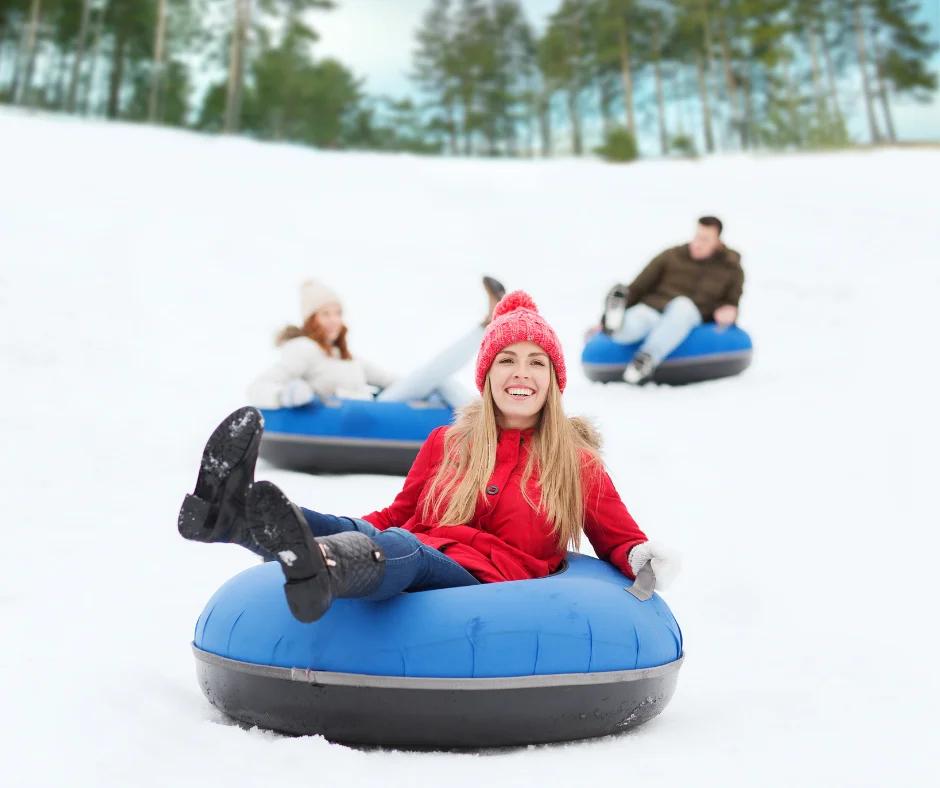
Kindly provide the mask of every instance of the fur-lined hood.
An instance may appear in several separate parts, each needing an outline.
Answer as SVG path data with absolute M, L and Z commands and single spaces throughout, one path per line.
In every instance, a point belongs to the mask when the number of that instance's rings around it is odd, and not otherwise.
M 584 440 L 595 450 L 599 452 L 602 448 L 602 436 L 592 421 L 583 417 L 575 416 L 577 417 L 569 417 L 569 420 Z

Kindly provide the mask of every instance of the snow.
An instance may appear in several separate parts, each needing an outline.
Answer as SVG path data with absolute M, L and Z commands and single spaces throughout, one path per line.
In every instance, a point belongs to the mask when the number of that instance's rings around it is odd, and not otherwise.
M 128 125 L 79 122 L 0 111 L 0 346 L 2 522 L 8 556 L 0 580 L 0 692 L 6 724 L 0 740 L 0 785 L 266 786 L 271 784 L 432 785 L 924 785 L 935 749 L 938 709 L 935 564 L 940 545 L 933 491 L 938 440 L 935 306 L 940 292 L 936 183 L 940 151 L 916 149 L 773 157 L 734 156 L 618 167 L 587 161 L 472 161 L 321 152 Z M 472 754 L 359 751 L 314 738 L 293 739 L 229 724 L 205 701 L 197 685 L 189 645 L 196 616 L 216 587 L 256 559 L 238 547 L 187 543 L 175 533 L 176 510 L 195 480 L 202 443 L 224 414 L 243 404 L 246 383 L 273 356 L 272 333 L 296 315 L 298 282 L 319 275 L 345 295 L 352 349 L 392 369 L 407 370 L 482 316 L 484 272 L 529 291 L 562 337 L 570 368 L 567 410 L 595 418 L 605 435 L 607 462 L 627 504 L 650 536 L 682 552 L 684 571 L 665 595 L 684 630 L 688 652 L 673 702 L 659 718 L 629 734 L 597 741 Z M 690 387 L 630 389 L 589 383 L 577 369 L 581 338 L 612 282 L 627 280 L 658 250 L 686 239 L 703 212 L 724 217 L 728 242 L 742 251 L 748 276 L 742 322 L 756 341 L 755 363 L 742 377 Z M 391 500 L 401 480 L 381 477 L 306 477 L 261 466 L 258 471 L 304 505 L 359 515 Z

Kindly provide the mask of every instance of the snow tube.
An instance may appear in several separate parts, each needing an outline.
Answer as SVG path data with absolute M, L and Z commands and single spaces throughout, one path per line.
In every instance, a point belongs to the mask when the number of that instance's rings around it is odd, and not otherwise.
M 368 473 L 406 475 L 424 441 L 434 428 L 451 423 L 454 411 L 442 404 L 430 402 L 382 402 L 371 400 L 353 400 L 331 399 L 296 408 L 261 410 L 265 420 L 265 428 L 260 448 L 260 456 L 277 467 L 315 473 Z
M 697 326 L 689 335 L 657 368 L 653 377 L 654 382 L 673 385 L 681 385 L 735 375 L 740 373 L 750 365 L 752 357 L 752 344 L 749 335 L 736 325 L 721 330 L 713 322 Z M 626 344 L 616 343 L 608 334 L 598 333 L 589 339 L 582 352 L 582 364 L 588 379 L 600 382 L 621 381 L 624 369 L 640 347 L 640 343 Z
M 320 734 L 333 741 L 367 745 L 444 748 L 520 745 L 601 736 L 635 727 L 660 713 L 673 695 L 682 658 L 682 634 L 665 601 L 642 586 L 653 578 L 644 572 L 635 584 L 606 562 L 571 553 L 561 571 L 547 578 L 400 594 L 387 602 L 338 599 L 320 621 L 306 625 L 293 618 L 286 604 L 280 567 L 274 562 L 247 569 L 224 584 L 209 601 L 196 625 L 193 645 L 199 682 L 208 701 L 239 722 L 296 735 Z

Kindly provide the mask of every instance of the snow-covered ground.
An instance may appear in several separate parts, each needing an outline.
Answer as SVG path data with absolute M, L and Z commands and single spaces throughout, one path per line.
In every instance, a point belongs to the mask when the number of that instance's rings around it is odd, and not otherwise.
M 0 113 L 0 512 L 6 554 L 0 580 L 0 696 L 5 724 L 0 740 L 0 784 L 5 786 L 532 785 L 927 785 L 940 714 L 936 632 L 938 521 L 934 499 L 938 437 L 935 309 L 940 297 L 940 234 L 936 198 L 940 151 L 901 151 L 639 163 L 461 161 L 328 153 L 144 128 Z M 189 647 L 196 616 L 215 587 L 254 560 L 237 547 L 186 544 L 175 532 L 176 507 L 192 484 L 204 436 L 242 397 L 250 377 L 273 357 L 271 334 L 296 314 L 296 285 L 307 275 L 323 276 L 345 295 L 353 350 L 404 371 L 478 319 L 484 302 L 477 277 L 486 272 L 530 291 L 562 337 L 572 373 L 566 400 L 569 411 L 593 416 L 604 431 L 608 464 L 625 500 L 648 534 L 683 551 L 684 574 L 666 596 L 685 632 L 688 653 L 674 701 L 658 719 L 631 734 L 585 743 L 459 755 L 354 750 L 315 738 L 292 739 L 229 724 L 202 698 Z M 756 341 L 755 364 L 742 377 L 680 389 L 607 387 L 587 382 L 577 369 L 580 340 L 609 284 L 628 279 L 659 249 L 686 240 L 698 215 L 713 212 L 725 218 L 727 242 L 742 251 L 748 276 L 742 322 Z M 390 500 L 401 480 L 377 477 L 317 478 L 260 468 L 296 498 L 324 510 L 358 515 Z

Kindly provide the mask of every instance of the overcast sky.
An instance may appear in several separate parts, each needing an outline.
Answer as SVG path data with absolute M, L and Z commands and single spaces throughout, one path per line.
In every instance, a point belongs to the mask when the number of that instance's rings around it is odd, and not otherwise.
M 332 55 L 343 61 L 357 74 L 367 78 L 367 92 L 399 96 L 411 92 L 413 88 L 408 79 L 415 34 L 423 16 L 431 5 L 431 0 L 338 0 L 335 10 L 311 13 L 310 20 L 321 35 L 321 40 L 315 48 L 319 56 Z M 531 23 L 540 29 L 546 17 L 560 5 L 560 0 L 523 0 L 522 4 Z
M 401 97 L 414 93 L 414 87 L 408 80 L 415 34 L 422 17 L 431 4 L 431 0 L 338 0 L 336 10 L 311 13 L 310 20 L 322 37 L 314 49 L 319 57 L 334 56 L 352 69 L 356 75 L 365 78 L 365 89 L 369 94 Z M 940 139 L 940 101 L 935 100 L 932 105 L 924 106 L 905 102 L 896 104 L 896 120 L 901 138 Z M 561 0 L 521 0 L 530 21 L 540 30 L 548 15 L 559 7 Z M 921 17 L 930 23 L 935 36 L 940 36 L 940 0 L 921 0 Z M 858 139 L 868 139 L 859 105 L 850 124 L 853 135 Z M 940 70 L 940 54 L 933 60 L 935 70 Z

